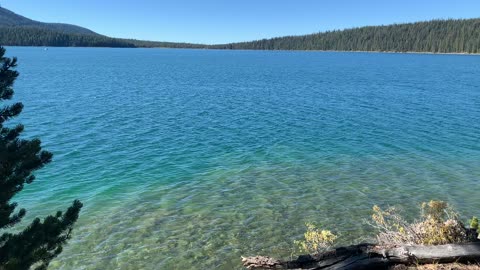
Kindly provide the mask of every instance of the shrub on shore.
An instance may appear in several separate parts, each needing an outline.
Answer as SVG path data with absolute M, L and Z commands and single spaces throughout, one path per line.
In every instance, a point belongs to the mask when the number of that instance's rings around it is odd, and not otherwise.
M 374 227 L 379 230 L 377 237 L 379 245 L 403 245 L 407 244 L 428 245 L 437 245 L 455 243 L 460 243 L 474 241 L 476 237 L 461 221 L 458 214 L 446 202 L 440 201 L 431 201 L 427 203 L 422 203 L 420 219 L 411 223 L 406 221 L 399 213 L 397 209 L 393 207 L 383 210 L 379 206 L 374 206 L 372 218 Z
M 326 251 L 332 247 L 338 236 L 334 234 L 328 230 L 321 230 L 317 228 L 314 224 L 310 223 L 306 223 L 307 230 L 304 234 L 304 240 L 300 241 L 293 241 L 299 247 L 302 252 L 306 252 L 310 254 L 314 254 L 319 253 Z
M 478 218 L 474 217 L 470 220 L 470 228 L 466 227 L 459 217 L 459 214 L 450 207 L 447 202 L 431 200 L 433 201 L 421 203 L 420 218 L 412 222 L 408 222 L 400 213 L 398 209 L 394 207 L 390 207 L 384 210 L 376 205 L 373 207 L 372 222 L 368 222 L 379 232 L 376 236 L 379 245 L 385 246 L 404 245 L 437 245 L 469 242 L 477 240 L 479 226 L 479 222 Z M 314 254 L 321 253 L 333 248 L 334 244 L 338 237 L 330 231 L 318 229 L 313 223 L 306 223 L 307 230 L 304 234 L 304 239 L 300 241 L 294 241 L 295 245 L 303 252 Z

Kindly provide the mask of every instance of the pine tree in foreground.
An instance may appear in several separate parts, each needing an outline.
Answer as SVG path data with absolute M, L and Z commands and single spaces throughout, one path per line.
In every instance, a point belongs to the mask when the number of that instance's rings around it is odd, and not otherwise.
M 24 129 L 22 125 L 11 127 L 5 127 L 4 123 L 10 119 L 19 115 L 24 107 L 21 103 L 16 103 L 0 108 L 0 245 L 0 270 L 21 269 L 46 269 L 52 259 L 61 253 L 62 247 L 71 236 L 73 225 L 77 220 L 82 204 L 79 200 L 75 200 L 65 213 L 57 212 L 55 216 L 48 216 L 42 222 L 38 217 L 22 231 L 12 234 L 12 227 L 19 223 L 26 214 L 26 209 L 15 210 L 18 203 L 11 202 L 12 197 L 23 189 L 24 185 L 32 183 L 35 177 L 32 173 L 51 161 L 52 154 L 41 149 L 41 143 L 39 139 L 27 140 L 18 138 Z M 19 74 L 14 69 L 16 65 L 16 58 L 12 59 L 5 57 L 5 49 L 0 46 L 0 101 L 10 100 L 13 95 L 13 84 Z

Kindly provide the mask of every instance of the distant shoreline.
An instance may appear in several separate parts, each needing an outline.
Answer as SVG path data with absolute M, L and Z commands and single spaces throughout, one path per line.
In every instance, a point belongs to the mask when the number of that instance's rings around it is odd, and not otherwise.
M 451 53 L 443 52 L 426 52 L 408 51 L 404 52 L 394 51 L 351 51 L 331 50 L 304 50 L 307 51 L 330 52 L 342 52 L 363 53 L 378 53 L 399 54 L 419 54 L 440 55 L 476 55 L 476 56 L 480 55 L 480 53 L 476 53 L 456 52 L 449 52 Z
M 210 48 L 201 49 L 195 48 L 194 50 L 209 50 L 232 51 L 269 51 L 292 52 L 330 52 L 353 53 L 374 53 L 397 54 L 418 54 L 441 55 L 473 55 L 478 56 L 480 53 L 453 52 L 448 53 L 446 52 L 434 52 L 408 51 L 404 52 L 396 51 L 362 51 L 354 50 L 356 51 L 342 50 L 267 50 L 245 49 L 222 49 L 214 48 L 210 49 Z M 169 48 L 163 47 L 160 49 L 171 49 Z M 176 49 L 184 49 L 184 48 L 173 48 Z M 190 48 L 185 48 L 186 49 Z
M 277 50 L 243 49 L 232 49 L 210 48 L 181 48 L 159 47 L 115 47 L 79 46 L 36 46 L 2 45 L 5 47 L 14 47 L 37 48 L 92 48 L 115 49 L 162 49 L 185 50 L 201 50 L 224 51 L 258 51 L 281 52 L 328 52 L 351 53 L 373 53 L 396 54 L 416 54 L 439 55 L 466 55 L 479 56 L 480 53 L 454 52 L 432 52 L 410 51 L 403 52 L 397 51 L 361 51 L 357 50 L 353 51 L 345 50 Z
M 221 44 L 203 44 L 183 42 L 153 41 L 124 38 L 115 38 L 99 34 L 92 30 L 76 25 L 56 23 L 46 23 L 29 19 L 4 8 L 0 8 L 0 45 L 13 44 L 24 46 L 73 47 L 120 48 L 152 48 L 246 50 L 345 52 L 392 53 L 438 54 L 477 55 L 480 54 L 480 45 L 478 37 L 480 36 L 480 18 L 462 19 L 437 19 L 408 23 L 356 27 L 337 30 L 332 30 L 302 35 L 291 35 L 247 41 Z

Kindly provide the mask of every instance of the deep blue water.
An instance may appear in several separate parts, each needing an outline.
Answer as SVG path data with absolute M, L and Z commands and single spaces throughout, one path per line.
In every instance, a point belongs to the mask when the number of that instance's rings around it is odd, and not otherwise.
M 415 214 L 421 201 L 436 199 L 447 200 L 466 217 L 480 214 L 478 195 L 480 175 L 480 56 L 407 54 L 300 52 L 226 51 L 151 49 L 40 48 L 13 48 L 8 48 L 9 55 L 18 57 L 20 77 L 17 82 L 15 99 L 26 104 L 19 121 L 26 125 L 25 137 L 41 137 L 45 148 L 54 153 L 54 161 L 38 173 L 38 179 L 15 198 L 30 211 L 27 220 L 63 209 L 76 197 L 85 204 L 73 238 L 62 254 L 52 265 L 51 269 L 240 269 L 240 255 L 260 254 L 287 257 L 292 254 L 293 240 L 302 238 L 305 222 L 314 222 L 341 235 L 339 245 L 372 239 L 374 231 L 363 221 L 369 218 L 373 204 L 402 206 L 407 216 Z

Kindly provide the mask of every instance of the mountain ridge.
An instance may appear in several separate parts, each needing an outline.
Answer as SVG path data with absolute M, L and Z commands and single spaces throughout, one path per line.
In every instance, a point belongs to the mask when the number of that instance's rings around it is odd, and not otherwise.
M 99 34 L 89 29 L 75 25 L 62 23 L 48 23 L 36 21 L 22 16 L 0 6 L 0 27 L 33 27 L 52 30 L 67 33 L 78 34 L 82 34 L 99 35 Z

